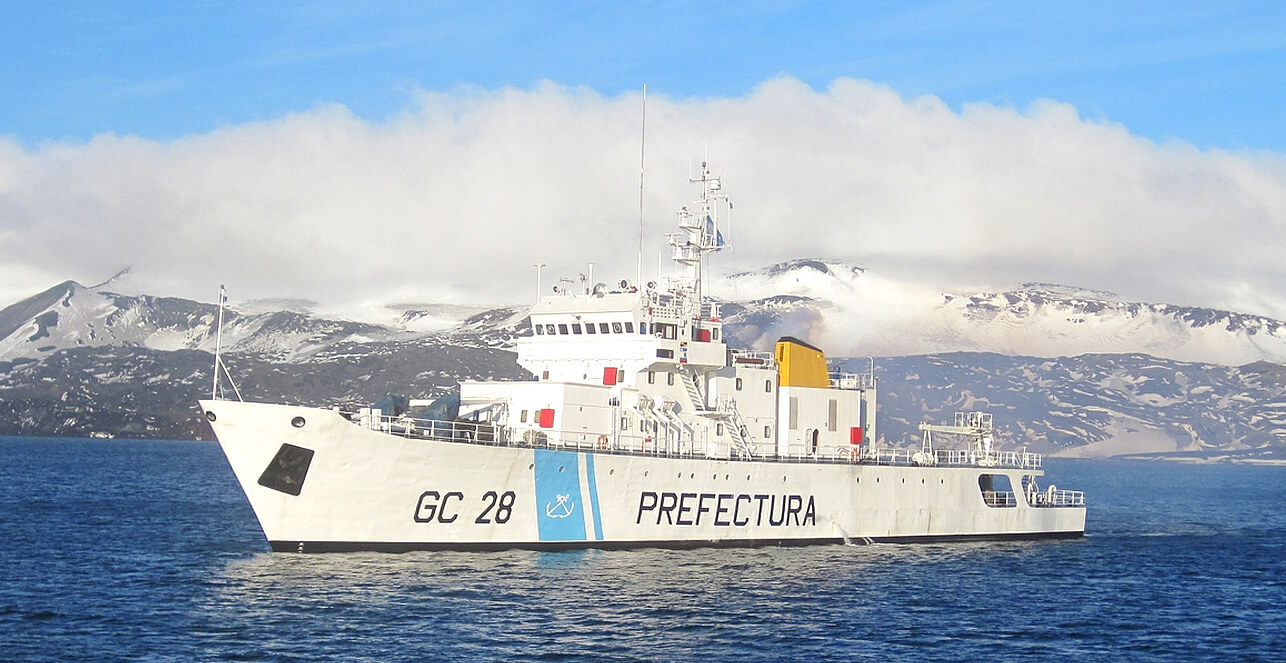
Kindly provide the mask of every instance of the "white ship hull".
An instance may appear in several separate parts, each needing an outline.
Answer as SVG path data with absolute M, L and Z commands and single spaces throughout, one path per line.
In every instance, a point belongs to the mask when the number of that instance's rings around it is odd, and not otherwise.
M 1084 505 L 1056 505 L 1022 492 L 1022 478 L 1042 475 L 1039 469 L 968 464 L 953 466 L 886 465 L 866 459 L 743 460 L 681 457 L 550 446 L 538 448 L 406 437 L 362 427 L 333 410 L 218 400 L 200 403 L 274 551 L 302 551 L 532 548 L 536 549 L 772 545 L 886 541 L 905 542 L 971 538 L 1079 537 L 1085 529 Z M 287 488 L 265 486 L 265 473 L 278 459 L 284 445 L 308 451 L 303 474 Z M 1012 492 L 989 492 L 980 488 L 981 481 L 1007 476 Z

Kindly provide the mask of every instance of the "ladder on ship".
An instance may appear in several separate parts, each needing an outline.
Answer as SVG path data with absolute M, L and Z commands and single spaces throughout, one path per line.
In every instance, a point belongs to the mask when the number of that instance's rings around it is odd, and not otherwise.
M 731 446 L 742 458 L 749 459 L 755 457 L 748 438 L 749 430 L 746 426 L 736 406 L 735 398 L 728 398 L 721 405 L 723 422 L 729 427 L 729 433 L 732 440 Z
M 699 413 L 708 411 L 706 406 L 704 397 L 701 393 L 697 382 L 699 378 L 697 374 L 693 373 L 684 377 L 683 380 L 687 394 L 693 405 L 694 411 Z

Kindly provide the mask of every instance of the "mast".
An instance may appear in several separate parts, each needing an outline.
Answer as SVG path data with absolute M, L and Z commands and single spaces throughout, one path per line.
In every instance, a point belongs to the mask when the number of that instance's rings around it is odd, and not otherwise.
M 212 389 L 211 400 L 218 400 L 219 373 L 221 365 L 221 335 L 224 318 L 224 305 L 226 300 L 225 293 L 225 287 L 221 284 L 219 289 L 218 310 L 218 317 L 216 331 L 216 342 L 213 372 Z
M 692 294 L 696 303 L 700 304 L 702 296 L 701 273 L 702 263 L 706 254 L 721 250 L 725 243 L 719 228 L 719 211 L 718 200 L 729 201 L 729 197 L 722 193 L 721 178 L 712 175 L 707 161 L 702 161 L 700 178 L 689 178 L 690 183 L 702 183 L 702 198 L 694 203 L 698 209 L 694 211 L 685 206 L 678 211 L 678 224 L 681 232 L 668 235 L 667 240 L 673 250 L 672 259 L 681 266 L 682 270 L 678 289 Z
M 644 84 L 642 94 L 642 111 L 640 157 L 639 215 L 638 220 L 638 244 L 637 267 L 635 284 L 642 284 L 643 240 L 644 202 L 644 192 L 646 129 L 646 84 Z

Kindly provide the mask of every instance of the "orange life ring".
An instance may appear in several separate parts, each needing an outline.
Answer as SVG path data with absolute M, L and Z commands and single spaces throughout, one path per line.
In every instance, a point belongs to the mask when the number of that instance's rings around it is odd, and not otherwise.
M 606 449 L 608 445 L 608 439 L 606 435 L 600 435 L 597 439 L 597 449 Z

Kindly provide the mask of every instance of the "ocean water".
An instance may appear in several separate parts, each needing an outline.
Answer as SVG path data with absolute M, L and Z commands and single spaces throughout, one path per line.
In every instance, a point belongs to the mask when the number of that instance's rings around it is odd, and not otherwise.
M 1286 467 L 1048 460 L 1049 481 L 1088 492 L 1090 524 L 1083 540 L 1057 541 L 699 550 L 294 555 L 271 553 L 218 447 L 214 443 L 0 438 L 0 661 L 416 661 L 605 660 L 609 661 L 1090 660 L 1283 660 L 1286 642 Z

